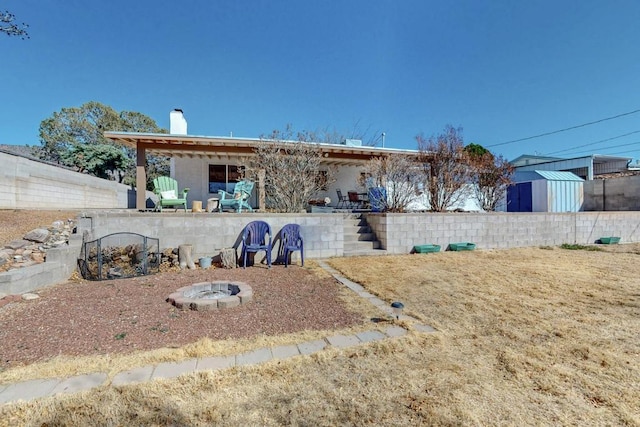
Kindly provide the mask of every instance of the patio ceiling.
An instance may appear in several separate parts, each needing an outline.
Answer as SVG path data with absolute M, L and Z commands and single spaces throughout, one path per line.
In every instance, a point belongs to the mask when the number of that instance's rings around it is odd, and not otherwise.
M 167 134 L 115 132 L 104 132 L 105 137 L 115 142 L 133 149 L 144 148 L 147 153 L 172 157 L 204 158 L 213 159 L 224 159 L 253 156 L 255 147 L 261 140 L 255 139 L 224 137 L 211 137 Z M 405 154 L 416 153 L 412 151 L 364 146 L 351 146 L 335 144 L 320 144 L 323 150 L 326 164 L 347 165 L 362 165 L 373 157 L 385 156 L 392 153 Z

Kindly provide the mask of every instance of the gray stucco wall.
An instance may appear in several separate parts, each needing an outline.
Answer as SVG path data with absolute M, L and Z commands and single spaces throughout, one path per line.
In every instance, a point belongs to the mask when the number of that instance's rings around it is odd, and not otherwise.
M 478 249 L 503 248 L 548 245 L 559 245 L 565 243 L 592 244 L 600 237 L 613 236 L 621 237 L 621 243 L 640 242 L 640 212 L 579 212 L 575 213 L 466 213 L 366 214 L 367 221 L 372 228 L 384 249 L 391 254 L 408 254 L 415 245 L 426 244 L 439 244 L 443 250 L 451 243 L 462 242 L 471 242 L 476 244 Z
M 603 180 L 595 180 L 584 182 L 585 202 L 583 209 L 586 211 L 640 211 L 640 175 L 620 178 Z

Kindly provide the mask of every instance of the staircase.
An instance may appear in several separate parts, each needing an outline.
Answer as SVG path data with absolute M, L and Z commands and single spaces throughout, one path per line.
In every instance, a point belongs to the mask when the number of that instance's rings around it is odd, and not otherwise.
M 357 256 L 380 255 L 386 254 L 386 250 L 380 248 L 380 243 L 376 238 L 370 227 L 368 225 L 364 216 L 360 213 L 351 213 L 345 215 L 344 222 L 344 256 Z

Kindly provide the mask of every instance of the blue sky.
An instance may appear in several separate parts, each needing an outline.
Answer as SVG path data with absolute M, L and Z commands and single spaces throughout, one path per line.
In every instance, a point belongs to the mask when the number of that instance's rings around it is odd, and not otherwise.
M 30 40 L 0 36 L 2 91 L 0 97 L 0 144 L 39 145 L 39 122 L 61 109 L 94 100 L 122 110 L 143 112 L 168 129 L 170 110 L 182 107 L 192 135 L 256 137 L 291 124 L 298 130 L 334 129 L 349 135 L 355 128 L 373 138 L 385 131 L 385 147 L 416 149 L 415 135 L 436 135 L 448 124 L 462 127 L 465 143 L 476 142 L 511 160 L 521 154 L 554 154 L 567 157 L 597 153 L 640 158 L 640 113 L 638 112 L 570 131 L 514 143 L 503 143 L 640 110 L 640 1 L 551 1 L 307 0 L 165 1 L 135 0 L 3 0 L 0 7 L 17 15 L 17 21 L 29 23 Z

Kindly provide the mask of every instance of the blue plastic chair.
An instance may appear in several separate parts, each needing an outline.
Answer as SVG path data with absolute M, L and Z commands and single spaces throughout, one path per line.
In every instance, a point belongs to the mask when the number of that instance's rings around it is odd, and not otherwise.
M 302 266 L 304 266 L 303 244 L 303 240 L 300 234 L 300 226 L 297 224 L 287 224 L 282 228 L 281 233 L 282 245 L 284 253 L 285 268 L 288 266 L 290 254 L 294 252 L 299 250 L 300 252 Z
M 271 268 L 272 236 L 271 228 L 269 224 L 263 221 L 253 221 L 247 224 L 243 232 L 242 241 L 242 248 L 241 255 L 243 258 L 243 268 L 246 268 L 246 262 L 248 252 L 256 253 L 263 250 L 266 252 L 266 257 L 269 268 Z

